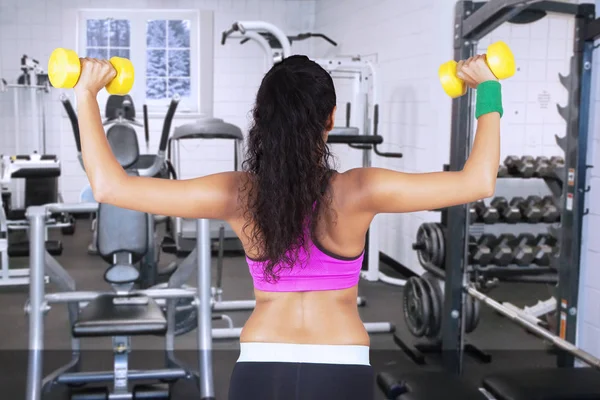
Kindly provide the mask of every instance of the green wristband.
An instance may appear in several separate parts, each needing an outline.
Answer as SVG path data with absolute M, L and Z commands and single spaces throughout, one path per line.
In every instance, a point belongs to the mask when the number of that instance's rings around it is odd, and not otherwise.
M 501 90 L 501 84 L 497 81 L 491 80 L 480 83 L 477 87 L 476 111 L 475 115 L 477 119 L 482 115 L 494 112 L 498 112 L 502 118 L 503 112 Z

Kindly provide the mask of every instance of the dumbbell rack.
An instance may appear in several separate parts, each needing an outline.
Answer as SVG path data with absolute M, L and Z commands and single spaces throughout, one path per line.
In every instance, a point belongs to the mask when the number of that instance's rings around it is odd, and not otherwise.
M 506 265 L 496 265 L 493 263 L 484 264 L 475 262 L 469 265 L 469 272 L 473 272 L 485 279 L 492 278 L 501 278 L 510 277 L 513 281 L 522 279 L 529 282 L 533 279 L 521 278 L 525 276 L 546 274 L 545 279 L 551 282 L 556 280 L 557 260 L 551 256 L 549 265 L 539 265 L 532 262 L 527 265 L 519 264 L 513 259 L 513 263 Z M 552 192 L 553 202 L 557 207 L 560 213 L 560 208 L 558 205 L 562 192 L 562 182 L 560 178 L 563 175 L 564 169 L 563 163 L 560 163 L 547 174 L 543 176 L 520 176 L 517 174 L 499 174 L 498 177 L 503 179 L 512 178 L 522 179 L 535 178 L 543 179 Z M 560 215 L 554 222 L 549 222 L 537 221 L 533 222 L 521 215 L 521 211 L 519 211 L 517 220 L 510 222 L 503 221 L 502 219 L 492 224 L 505 224 L 514 225 L 518 224 L 522 227 L 533 224 L 542 224 L 547 226 L 547 234 L 552 237 L 557 238 L 557 232 L 556 227 L 560 225 Z M 477 221 L 469 226 L 469 235 L 478 239 L 485 233 L 487 224 Z M 448 217 L 446 211 L 442 209 L 442 223 L 447 224 Z M 535 245 L 532 243 L 525 244 L 535 250 Z M 505 199 L 506 204 L 512 204 L 512 199 Z M 517 250 L 513 246 L 512 251 Z M 519 208 L 514 206 L 508 208 Z M 445 166 L 446 170 L 450 166 Z M 468 245 L 474 245 L 472 242 Z
M 458 1 L 455 7 L 454 56 L 456 60 L 469 58 L 475 54 L 477 41 L 502 24 L 516 17 L 526 8 L 575 16 L 574 49 L 568 76 L 559 76 L 560 82 L 569 92 L 569 99 L 566 107 L 558 106 L 558 112 L 567 122 L 566 136 L 556 138 L 558 144 L 565 152 L 565 168 L 558 183 L 552 184 L 551 189 L 561 196 L 561 219 L 560 229 L 550 231 L 558 238 L 560 253 L 555 265 L 558 271 L 559 283 L 557 287 L 558 313 L 560 322 L 557 334 L 571 343 L 575 343 L 579 276 L 581 230 L 583 218 L 585 193 L 590 190 L 586 183 L 586 156 L 588 141 L 588 124 L 590 104 L 592 54 L 595 37 L 600 35 L 588 29 L 594 27 L 595 9 L 593 4 L 573 4 L 551 1 L 490 0 L 486 2 Z M 463 285 L 467 279 L 468 241 L 471 229 L 468 219 L 470 205 L 450 207 L 442 216 L 442 221 L 447 230 L 445 262 L 444 303 L 442 323 L 443 366 L 450 372 L 460 373 L 463 368 L 464 335 L 463 312 Z M 449 171 L 461 171 L 468 157 L 473 137 L 473 93 L 469 91 L 467 95 L 454 99 L 452 105 L 451 145 Z M 573 357 L 560 353 L 557 359 L 558 366 L 573 366 Z

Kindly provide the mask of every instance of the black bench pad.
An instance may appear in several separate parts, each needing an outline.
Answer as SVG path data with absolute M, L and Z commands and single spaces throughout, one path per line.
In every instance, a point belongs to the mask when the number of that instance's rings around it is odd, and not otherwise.
M 407 392 L 399 396 L 396 400 L 439 400 L 444 399 L 477 400 L 487 400 L 486 396 L 481 393 L 476 387 L 457 376 L 444 372 L 440 372 L 436 371 L 428 372 L 421 371 L 412 373 L 400 374 L 397 379 L 405 385 Z
M 121 336 L 150 335 L 165 335 L 167 328 L 167 322 L 161 309 L 153 299 L 147 298 L 148 304 L 123 304 L 115 305 L 113 299 L 119 296 L 112 294 L 105 294 L 99 296 L 88 304 L 80 313 L 78 321 L 73 324 L 72 331 L 74 337 L 98 337 Z
M 490 375 L 483 380 L 483 387 L 499 400 L 581 400 L 600 399 L 600 371 L 589 368 L 545 368 L 529 370 L 514 370 Z

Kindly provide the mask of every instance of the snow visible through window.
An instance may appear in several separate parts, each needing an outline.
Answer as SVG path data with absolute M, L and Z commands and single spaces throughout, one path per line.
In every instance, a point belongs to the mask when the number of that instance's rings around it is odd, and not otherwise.
M 169 98 L 178 93 L 182 97 L 189 97 L 191 92 L 190 73 L 190 20 L 149 20 L 147 24 L 146 36 L 147 44 L 146 89 L 146 98 L 151 99 L 160 99 Z
M 87 57 L 104 59 L 108 59 L 114 56 L 116 56 L 130 59 L 130 20 L 104 19 L 88 19 L 86 26 L 87 35 L 86 52 Z
M 147 20 L 146 25 L 146 82 L 145 93 L 147 99 L 158 100 L 170 98 L 176 93 L 183 98 L 190 97 L 191 93 L 191 84 L 190 77 L 191 73 L 190 24 L 190 20 Z M 107 59 L 114 56 L 124 57 L 130 59 L 131 42 L 131 22 L 126 19 L 112 19 L 86 19 L 86 56 L 94 58 Z

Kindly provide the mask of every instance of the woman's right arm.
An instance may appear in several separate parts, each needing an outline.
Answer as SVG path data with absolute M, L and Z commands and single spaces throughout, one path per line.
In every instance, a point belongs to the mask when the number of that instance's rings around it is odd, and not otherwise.
M 437 209 L 476 201 L 494 194 L 500 155 L 500 112 L 492 112 L 478 117 L 476 134 L 471 153 L 462 170 L 457 171 L 411 174 L 377 168 L 364 168 L 351 170 L 346 173 L 353 187 L 350 192 L 356 195 L 352 202 L 362 210 L 373 214 L 384 213 L 395 213 Z M 479 83 L 496 79 L 488 68 L 484 56 L 477 56 L 458 66 L 462 76 L 470 87 L 476 87 Z

